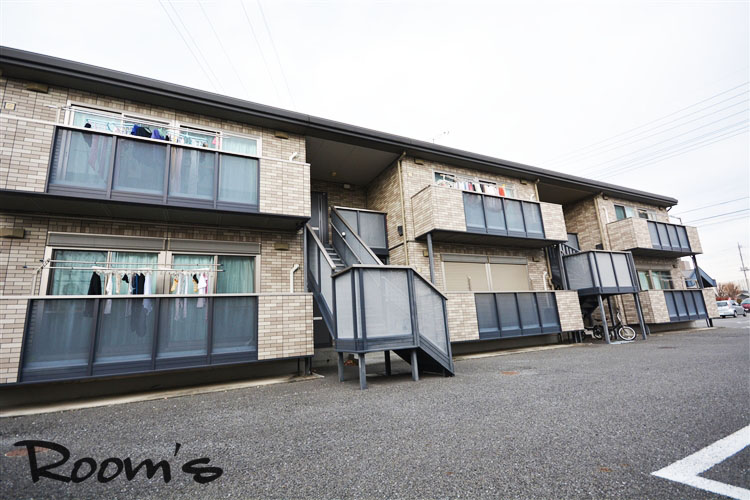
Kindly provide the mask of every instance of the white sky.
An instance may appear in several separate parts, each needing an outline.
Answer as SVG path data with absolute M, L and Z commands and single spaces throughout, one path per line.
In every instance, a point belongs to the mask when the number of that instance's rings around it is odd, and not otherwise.
M 95 1 L 0 1 L 0 44 L 84 62 L 350 123 L 516 161 L 585 176 L 678 198 L 681 204 L 671 211 L 688 224 L 699 226 L 704 249 L 698 263 L 719 281 L 742 279 L 737 243 L 743 244 L 746 265 L 750 266 L 750 144 L 748 130 L 750 13 L 748 1 L 663 2 L 461 1 L 262 1 L 250 0 L 230 0 Z M 666 115 L 670 116 L 620 136 Z

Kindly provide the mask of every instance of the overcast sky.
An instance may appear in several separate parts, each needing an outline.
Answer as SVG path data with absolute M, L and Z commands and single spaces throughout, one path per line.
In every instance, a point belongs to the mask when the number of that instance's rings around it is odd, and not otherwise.
M 288 1 L 226 0 L 98 1 L 0 1 L 0 44 L 142 75 L 363 126 L 666 195 L 681 200 L 671 213 L 700 228 L 704 252 L 698 263 L 719 281 L 742 279 L 737 243 L 744 245 L 745 264 L 750 265 L 750 144 L 748 130 L 750 15 L 747 1 L 663 2 L 549 2 Z

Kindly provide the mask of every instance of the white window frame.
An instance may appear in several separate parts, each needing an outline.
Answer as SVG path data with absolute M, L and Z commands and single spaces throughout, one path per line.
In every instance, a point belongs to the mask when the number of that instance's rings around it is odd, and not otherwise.
M 515 199 L 519 199 L 516 196 L 516 185 L 512 182 L 505 182 L 485 180 L 479 177 L 474 177 L 466 175 L 457 174 L 441 170 L 433 169 L 432 172 L 432 179 L 431 184 L 439 186 L 448 187 L 453 189 L 464 190 L 458 187 L 457 183 L 458 181 L 471 182 L 478 185 L 481 184 L 492 185 L 500 189 L 500 183 L 507 194 L 504 196 L 500 195 L 500 197 Z M 452 186 L 445 186 L 441 184 L 436 180 L 438 175 L 446 177 L 452 177 L 455 179 Z M 480 191 L 465 191 L 470 193 L 485 194 Z M 512 190 L 512 194 L 508 193 Z
M 170 135 L 170 143 L 177 144 L 177 134 L 181 128 L 192 129 L 199 133 L 203 132 L 209 135 L 216 135 L 218 144 L 216 148 L 210 147 L 204 149 L 254 158 L 260 160 L 262 156 L 262 137 L 258 135 L 245 134 L 205 125 L 195 124 L 187 121 L 173 120 L 134 113 L 113 108 L 69 100 L 65 109 L 64 124 L 72 127 L 76 111 L 87 112 L 94 114 L 100 113 L 104 115 L 109 115 L 119 120 L 119 125 L 122 131 L 122 135 L 130 135 L 124 131 L 124 121 L 141 121 L 146 125 L 157 126 L 168 130 Z M 252 155 L 222 151 L 222 139 L 225 135 L 255 141 L 256 145 L 256 154 Z
M 192 255 L 213 256 L 214 269 L 216 270 L 219 256 L 251 257 L 255 259 L 253 293 L 260 293 L 261 257 L 260 253 L 256 254 L 248 253 L 237 254 L 229 252 L 198 252 L 163 250 L 148 250 L 88 247 L 53 246 L 45 246 L 44 260 L 52 260 L 55 250 L 102 252 L 107 253 L 107 262 L 111 261 L 111 253 L 117 252 L 157 254 L 157 268 L 172 267 L 174 254 L 183 255 Z M 50 262 L 50 266 L 43 268 L 40 283 L 39 296 L 50 296 L 49 289 L 51 284 L 52 268 L 57 267 L 55 262 Z M 156 279 L 156 294 L 169 294 L 169 272 L 160 272 L 161 276 Z M 217 278 L 209 280 L 210 289 L 206 293 L 215 294 Z
M 107 253 L 106 262 L 111 262 L 111 256 L 112 252 L 157 254 L 157 268 L 164 266 L 163 257 L 164 251 L 150 250 L 128 249 L 85 247 L 55 246 L 45 246 L 44 261 L 52 260 L 55 251 L 60 250 L 91 252 L 102 252 Z M 47 266 L 42 270 L 39 291 L 39 296 L 50 296 L 49 290 L 54 269 L 58 264 L 54 262 L 50 262 L 49 266 Z M 162 293 L 160 283 L 161 280 L 156 280 L 156 294 Z
M 174 266 L 173 255 L 188 255 L 213 256 L 213 269 L 218 269 L 218 256 L 245 257 L 255 258 L 253 286 L 254 293 L 260 293 L 260 254 L 248 254 L 246 253 L 238 254 L 226 252 L 200 252 L 172 250 L 164 250 L 166 266 L 170 267 Z M 216 286 L 218 279 L 218 273 L 214 273 L 214 278 L 209 281 L 209 287 L 208 294 L 216 294 Z M 162 280 L 164 293 L 169 294 L 170 286 L 169 282 L 170 278 L 169 273 L 163 273 Z
M 485 272 L 489 289 L 488 291 L 452 290 L 447 290 L 446 260 L 441 260 L 442 273 L 444 286 L 447 293 L 512 293 L 515 291 L 506 291 L 494 290 L 491 271 L 491 264 L 493 264 L 490 260 L 491 257 L 504 257 L 493 255 L 480 255 L 466 254 L 465 256 L 469 258 L 465 261 L 460 261 L 461 255 L 457 254 L 450 254 L 453 258 L 449 262 L 457 262 L 479 264 L 485 265 Z M 534 292 L 530 276 L 528 258 L 526 258 L 526 263 L 511 264 L 525 267 L 527 280 L 528 290 L 518 290 L 515 292 Z M 477 262 L 475 258 L 484 258 L 486 262 Z

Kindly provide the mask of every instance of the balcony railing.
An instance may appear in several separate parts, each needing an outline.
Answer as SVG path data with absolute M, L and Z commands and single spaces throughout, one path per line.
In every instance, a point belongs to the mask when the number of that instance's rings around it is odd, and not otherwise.
M 536 202 L 516 200 L 487 195 L 463 192 L 464 209 L 467 231 L 473 232 L 512 237 L 544 239 L 545 235 L 540 204 Z
M 452 366 L 444 296 L 410 267 L 392 266 L 356 265 L 334 275 L 334 288 L 336 323 L 336 344 L 338 349 L 351 352 L 362 352 L 386 349 L 394 350 L 418 347 L 440 359 L 447 365 Z
M 56 126 L 47 185 L 47 193 L 82 197 L 196 208 L 207 208 L 232 211 L 259 212 L 259 162 L 257 158 L 152 139 L 121 135 L 72 127 Z
M 648 221 L 648 228 L 651 238 L 652 247 L 656 249 L 677 252 L 682 252 L 691 253 L 691 248 L 686 228 L 685 226 L 652 221 Z
M 664 290 L 664 296 L 669 317 L 671 322 L 682 322 L 708 318 L 708 314 L 706 308 L 702 291 L 698 290 Z
M 255 361 L 258 354 L 258 295 L 228 295 L 182 296 L 156 295 L 136 298 L 117 295 L 93 298 L 56 296 L 30 300 L 22 350 L 21 381 L 26 382 L 145 372 L 166 369 L 207 366 L 220 364 Z
M 607 230 L 612 249 L 618 251 L 630 251 L 635 255 L 669 257 L 686 256 L 703 253 L 696 227 L 686 226 L 637 218 L 627 218 L 607 224 Z
M 554 292 L 501 292 L 499 293 L 474 293 L 475 299 L 480 340 L 527 336 L 542 335 L 561 332 L 561 326 L 556 299 Z
M 382 212 L 342 207 L 334 207 L 336 212 L 344 219 L 354 232 L 360 236 L 365 244 L 377 255 L 388 255 L 388 249 L 386 223 L 386 214 Z
M 631 253 L 624 252 L 588 251 L 573 254 L 563 255 L 564 272 L 567 284 L 566 288 L 570 290 L 577 290 L 580 295 L 617 294 L 634 293 L 639 291 L 638 283 L 634 280 L 635 268 Z
M 563 211 L 560 205 L 508 198 L 486 194 L 467 192 L 445 187 L 430 185 L 413 195 L 411 201 L 416 239 L 424 239 L 429 232 L 435 241 L 475 244 L 486 244 L 494 242 L 516 246 L 541 248 L 557 242 L 567 241 Z

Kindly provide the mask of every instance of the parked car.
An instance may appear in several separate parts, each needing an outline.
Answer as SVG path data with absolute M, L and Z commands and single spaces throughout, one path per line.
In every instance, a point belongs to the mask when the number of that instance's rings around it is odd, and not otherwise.
M 747 317 L 747 312 L 744 307 L 738 304 L 733 300 L 730 299 L 726 300 L 717 301 L 718 312 L 722 318 L 730 316 L 737 317 L 739 313 Z
M 748 299 L 744 299 L 741 303 L 741 307 L 742 306 L 745 312 L 750 311 L 750 298 L 746 298 Z

